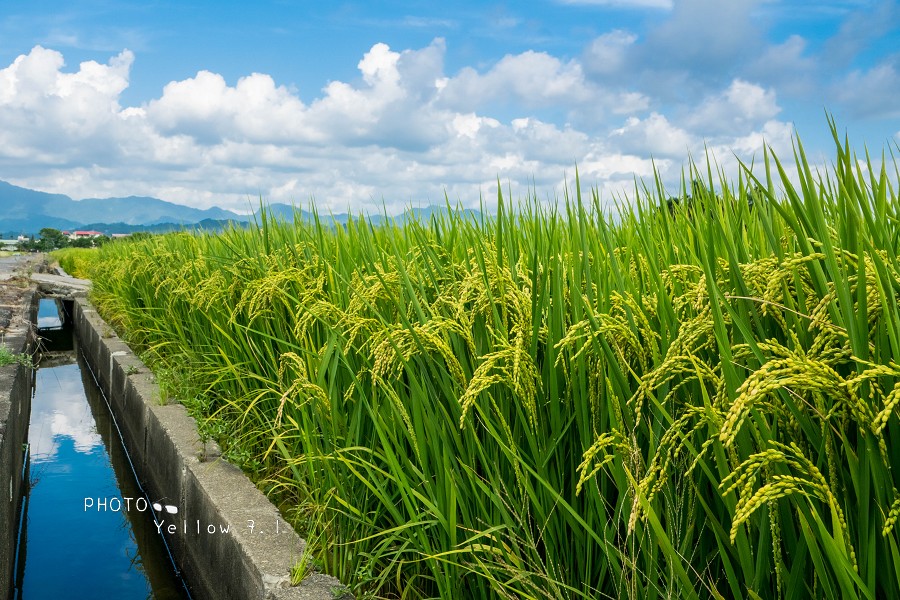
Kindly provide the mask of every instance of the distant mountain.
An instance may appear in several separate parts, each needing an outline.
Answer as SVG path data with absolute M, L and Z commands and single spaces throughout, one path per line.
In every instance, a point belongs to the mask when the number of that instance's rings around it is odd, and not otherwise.
M 241 227 L 247 225 L 247 220 L 242 221 L 215 219 L 204 219 L 196 223 L 180 223 L 166 222 L 150 224 L 142 224 L 134 225 L 121 222 L 111 223 L 93 223 L 80 225 L 78 229 L 97 231 L 108 236 L 115 234 L 127 234 L 143 232 L 150 233 L 164 233 L 182 230 L 186 228 L 211 232 L 216 231 L 221 231 L 228 227 L 236 226 Z
M 149 197 L 130 196 L 125 198 L 87 199 L 71 202 L 58 208 L 60 217 L 81 222 L 123 222 L 130 225 L 149 225 L 161 223 L 176 223 L 193 224 L 206 219 L 223 220 L 246 221 L 249 217 L 216 207 L 203 210 L 184 206 Z
M 36 235 L 42 228 L 95 230 L 108 234 L 144 231 L 157 233 L 176 230 L 188 226 L 211 231 L 220 230 L 230 225 L 261 221 L 259 210 L 253 215 L 241 215 L 221 208 L 197 209 L 150 197 L 100 198 L 74 200 L 68 196 L 31 190 L 0 181 L 0 233 L 5 237 L 20 235 Z M 266 205 L 267 217 L 291 222 L 298 218 L 305 222 L 313 222 L 314 216 L 311 212 L 283 204 Z M 426 221 L 433 215 L 445 211 L 444 207 L 429 206 L 424 208 L 414 208 L 392 218 L 398 225 L 410 219 Z M 347 213 L 331 214 L 319 213 L 320 221 L 324 223 L 345 224 L 350 217 Z M 386 221 L 384 214 L 375 213 L 366 217 L 370 224 L 377 225 Z M 468 219 L 479 217 L 479 211 L 465 210 L 462 214 Z
M 310 221 L 313 217 L 312 213 L 284 204 L 272 204 L 265 207 L 267 216 L 276 220 L 282 220 L 293 223 L 296 213 L 299 213 L 303 221 Z M 260 211 L 256 209 L 254 216 L 258 222 Z
M 366 221 L 373 226 L 377 226 L 391 220 L 396 224 L 400 225 L 408 221 L 428 221 L 434 216 L 446 214 L 447 206 L 439 206 L 431 205 L 423 208 L 411 208 L 396 216 L 387 216 L 378 212 L 365 214 Z M 267 215 L 277 220 L 293 222 L 298 215 L 303 222 L 312 222 L 316 218 L 311 212 L 283 204 L 274 204 L 266 207 Z M 341 213 L 333 214 L 319 212 L 319 222 L 326 223 L 346 224 L 351 217 L 349 213 Z M 460 214 L 466 221 L 481 218 L 480 211 L 472 209 L 460 209 Z M 259 210 L 254 215 L 255 220 L 259 222 Z M 356 219 L 359 215 L 353 213 L 352 217 Z
M 18 231 L 22 233 L 29 233 L 38 231 L 41 227 L 50 227 L 64 229 L 76 226 L 77 222 L 62 217 L 53 212 L 54 208 L 67 202 L 71 202 L 71 198 L 63 195 L 39 192 L 19 187 L 0 181 L 0 231 L 8 232 Z M 33 229 L 37 222 L 33 218 L 39 214 L 40 227 Z
M 413 208 L 409 209 L 393 219 L 399 224 L 408 220 L 416 220 L 425 222 L 429 221 L 432 217 L 438 217 L 447 213 L 447 206 L 440 206 L 431 205 L 423 208 Z M 481 212 L 474 209 L 463 209 L 459 208 L 459 213 L 463 220 L 475 220 L 481 218 Z
M 35 234 L 42 228 L 71 229 L 87 228 L 88 224 L 120 223 L 128 226 L 175 225 L 192 225 L 205 221 L 227 221 L 246 222 L 250 217 L 216 207 L 203 210 L 172 203 L 149 197 L 135 197 L 74 200 L 66 195 L 45 193 L 24 188 L 0 181 L 0 232 L 10 233 Z M 108 228 L 93 227 L 100 231 Z

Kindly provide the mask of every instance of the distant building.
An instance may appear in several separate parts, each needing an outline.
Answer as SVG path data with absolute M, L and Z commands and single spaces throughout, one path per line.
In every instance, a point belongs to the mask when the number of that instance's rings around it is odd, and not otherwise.
M 89 238 L 96 238 L 101 236 L 104 234 L 101 232 L 90 230 L 78 230 L 71 232 L 68 236 L 70 240 L 82 239 Z
M 113 233 L 111 236 L 112 239 L 117 239 L 122 238 L 129 237 L 132 235 L 129 233 Z

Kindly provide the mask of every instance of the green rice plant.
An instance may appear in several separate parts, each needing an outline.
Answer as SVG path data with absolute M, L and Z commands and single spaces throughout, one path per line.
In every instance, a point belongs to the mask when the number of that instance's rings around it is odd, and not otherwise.
M 84 279 L 90 279 L 90 269 L 92 264 L 97 257 L 97 252 L 95 248 L 76 248 L 75 247 L 58 249 L 50 253 L 50 257 L 54 260 L 58 262 L 63 271 L 74 277 Z
M 891 468 L 898 456 L 900 385 L 900 268 L 896 162 L 857 161 L 832 124 L 838 157 L 829 172 L 813 174 L 797 141 L 798 185 L 794 185 L 777 157 L 766 151 L 761 177 L 746 166 L 732 183 L 719 171 L 690 168 L 675 203 L 657 178 L 609 216 L 596 189 L 584 198 L 577 178 L 574 192 L 549 207 L 528 196 L 512 210 L 498 188 L 497 215 L 474 220 L 451 208 L 428 219 L 376 226 L 363 217 L 340 225 L 315 214 L 311 223 L 283 224 L 262 211 L 258 225 L 217 234 L 174 234 L 103 246 L 92 268 L 94 300 L 105 316 L 161 372 L 186 378 L 184 402 L 232 460 L 241 464 L 313 544 L 315 564 L 345 581 L 359 598 L 900 598 L 899 486 Z

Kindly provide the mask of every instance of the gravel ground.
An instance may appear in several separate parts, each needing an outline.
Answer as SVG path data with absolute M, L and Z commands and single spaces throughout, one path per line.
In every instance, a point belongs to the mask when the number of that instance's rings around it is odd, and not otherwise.
M 16 315 L 21 315 L 21 307 L 23 300 L 23 295 L 31 285 L 29 279 L 30 272 L 39 272 L 46 269 L 46 256 L 41 254 L 27 254 L 0 258 L 0 335 L 4 334 L 9 327 Z

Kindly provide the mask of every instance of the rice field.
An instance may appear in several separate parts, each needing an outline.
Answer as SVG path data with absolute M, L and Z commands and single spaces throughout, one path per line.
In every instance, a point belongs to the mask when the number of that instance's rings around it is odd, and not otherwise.
M 498 191 L 496 216 L 472 219 L 450 209 L 423 222 L 373 226 L 363 218 L 335 227 L 328 218 L 294 226 L 262 217 L 258 227 L 212 235 L 173 234 L 105 245 L 89 261 L 94 300 L 107 320 L 153 365 L 169 401 L 183 402 L 201 423 L 202 434 L 221 441 L 227 458 L 248 472 L 311 544 L 298 569 L 318 569 L 341 578 L 359 598 L 842 598 L 900 598 L 900 492 L 891 465 L 900 463 L 900 311 L 900 231 L 896 161 L 858 161 L 836 134 L 836 160 L 825 173 L 811 170 L 797 141 L 798 186 L 792 184 L 777 158 L 767 153 L 759 180 L 745 170 L 732 182 L 718 171 L 691 169 L 676 202 L 657 181 L 639 189 L 614 218 L 603 212 L 599 193 L 575 193 L 550 208 L 531 198 L 512 203 Z
M 51 256 L 67 274 L 77 278 L 85 278 L 90 275 L 89 270 L 96 254 L 93 248 L 85 248 L 67 247 L 52 251 Z

